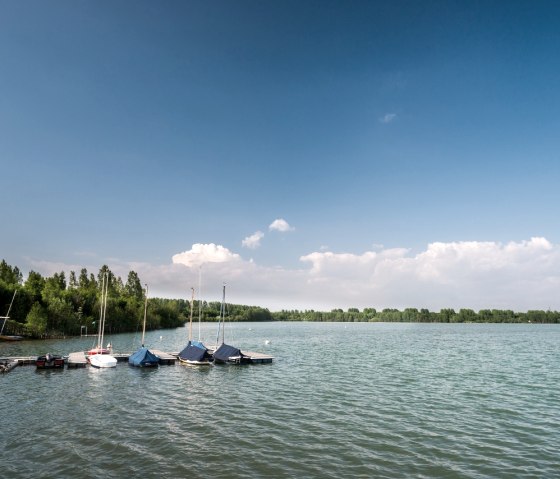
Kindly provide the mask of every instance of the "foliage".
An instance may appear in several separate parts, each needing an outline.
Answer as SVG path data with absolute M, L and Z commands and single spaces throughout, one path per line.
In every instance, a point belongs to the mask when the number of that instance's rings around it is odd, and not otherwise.
M 272 313 L 272 320 L 298 321 L 365 322 L 445 322 L 523 323 L 560 323 L 560 312 L 553 311 L 531 310 L 525 313 L 520 312 L 515 313 L 511 310 L 481 310 L 477 313 L 471 309 L 460 309 L 457 314 L 454 309 L 441 309 L 439 313 L 430 311 L 426 309 L 407 308 L 403 311 L 396 309 L 386 308 L 379 312 L 374 308 L 366 308 L 361 312 L 355 308 L 350 308 L 346 313 L 341 309 L 334 309 L 329 312 L 319 312 L 312 310 L 284 310 Z
M 107 265 L 102 266 L 97 276 L 89 274 L 84 267 L 77 276 L 72 270 L 67 281 L 65 272 L 54 273 L 51 277 L 44 278 L 40 273 L 31 270 L 24 284 L 20 270 L 2 261 L 0 265 L 0 315 L 5 315 L 7 311 L 15 290 L 17 289 L 8 324 L 19 324 L 20 329 L 24 328 L 26 337 L 44 337 L 66 335 L 79 335 L 83 325 L 91 332 L 96 330 L 100 314 L 101 298 L 101 281 L 105 272 L 109 281 L 108 290 L 106 331 L 116 333 L 121 332 L 138 331 L 143 319 L 145 294 L 137 273 L 130 271 L 126 284 L 111 272 Z M 185 302 L 181 300 L 157 299 L 148 299 L 147 324 L 148 329 L 181 326 L 186 320 L 184 312 Z

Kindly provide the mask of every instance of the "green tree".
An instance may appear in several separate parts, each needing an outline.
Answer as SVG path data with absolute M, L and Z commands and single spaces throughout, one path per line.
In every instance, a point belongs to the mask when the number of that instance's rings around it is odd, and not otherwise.
M 50 330 L 68 334 L 77 334 L 79 331 L 79 326 L 76 315 L 70 304 L 65 301 L 62 297 L 54 297 L 49 302 L 47 306 L 48 326 Z
M 483 310 L 479 310 L 477 320 L 480 322 L 489 323 L 494 321 L 493 315 L 491 310 L 485 309 Z
M 407 308 L 403 311 L 402 318 L 403 316 L 403 321 L 408 322 L 415 322 L 419 321 L 419 313 L 417 308 Z
M 35 302 L 27 316 L 26 321 L 29 329 L 33 335 L 37 336 L 41 336 L 45 334 L 47 330 L 48 318 L 47 311 L 39 302 Z
M 42 292 L 44 288 L 45 284 L 45 280 L 40 273 L 31 270 L 29 273 L 24 285 L 24 289 L 28 294 L 32 302 L 34 303 L 41 300 L 42 296 Z
M 87 289 L 89 286 L 90 282 L 88 278 L 87 268 L 82 268 L 78 279 L 78 287 L 81 289 Z
M 446 309 L 441 309 L 439 315 L 439 321 L 442 322 L 448 323 L 450 322 L 454 322 L 454 318 L 456 315 L 454 309 L 448 308 L 444 308 Z
M 139 277 L 137 273 L 133 271 L 129 271 L 126 284 L 124 287 L 124 294 L 139 301 L 142 301 L 144 297 L 144 291 Z
M 462 308 L 464 309 L 460 309 L 458 313 L 455 317 L 456 322 L 464 323 L 467 322 L 475 322 L 477 318 L 477 314 L 472 309 Z
M 74 289 L 78 287 L 78 283 L 76 277 L 76 275 L 74 271 L 70 271 L 68 286 L 70 289 Z
M 11 285 L 16 286 L 22 284 L 23 280 L 23 276 L 18 267 L 17 266 L 13 267 L 7 264 L 5 260 L 0 261 L 0 281 L 2 281 L 7 285 Z

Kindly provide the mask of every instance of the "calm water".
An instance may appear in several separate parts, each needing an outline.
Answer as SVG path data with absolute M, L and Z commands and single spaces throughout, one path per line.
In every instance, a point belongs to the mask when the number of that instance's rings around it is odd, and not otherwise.
M 0 376 L 1 431 L 0 476 L 4 478 L 252 478 L 387 477 L 543 478 L 560 477 L 560 325 L 298 323 L 242 324 L 231 326 L 229 343 L 276 356 L 272 365 L 217 366 L 204 370 L 178 365 L 143 371 L 121 363 L 113 370 L 80 369 L 59 371 L 37 371 L 29 365 Z M 0 343 L 0 356 L 76 351 L 92 347 L 93 338 L 44 342 Z M 185 344 L 186 328 L 150 333 L 146 342 L 151 348 L 177 352 Z M 110 338 L 117 350 L 129 351 L 138 346 L 138 335 L 118 335 Z M 215 325 L 203 325 L 202 337 L 215 343 Z

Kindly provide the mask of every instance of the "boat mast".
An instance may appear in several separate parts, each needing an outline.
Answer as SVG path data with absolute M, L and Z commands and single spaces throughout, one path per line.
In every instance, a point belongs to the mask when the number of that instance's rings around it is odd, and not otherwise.
M 226 286 L 224 282 L 223 289 L 223 293 L 221 309 L 222 321 L 222 344 L 224 344 L 225 340 L 225 292 Z
M 223 289 L 223 293 L 221 306 L 217 333 L 216 344 L 216 348 L 218 348 L 219 341 L 220 335 L 220 328 L 222 328 L 222 345 L 224 342 L 224 338 L 225 332 L 224 334 L 225 318 L 225 288 L 226 286 L 224 282 Z
M 199 303 L 198 324 L 198 340 L 200 343 L 201 339 L 201 325 L 202 307 L 202 303 L 201 282 L 201 267 L 199 267 L 199 283 L 198 287 L 199 291 Z
M 102 339 L 102 343 L 101 344 L 103 349 L 104 330 L 105 328 L 106 318 L 106 313 L 107 305 L 108 293 L 109 277 L 107 272 L 106 274 L 107 278 L 105 284 L 105 301 L 103 315 L 103 322 Z
M 100 352 L 99 349 L 103 347 L 102 346 L 101 341 L 102 341 L 102 337 L 101 333 L 103 325 L 103 307 L 104 303 L 105 283 L 105 272 L 102 277 L 102 290 L 100 308 L 100 316 L 98 328 L 98 341 L 97 345 L 98 353 Z
M 144 318 L 143 322 L 142 341 L 142 349 L 144 346 L 145 333 L 146 323 L 147 312 L 148 294 L 148 286 L 149 285 L 145 284 L 146 289 L 145 290 L 146 297 L 145 298 Z
M 192 295 L 191 294 L 190 308 L 190 312 L 189 331 L 189 344 L 192 340 L 192 321 L 193 317 L 194 297 L 194 288 L 191 287 Z
M 102 294 L 102 313 L 100 331 L 99 335 L 100 343 L 99 341 L 100 354 L 102 354 L 103 348 L 104 333 L 106 314 L 107 302 L 108 290 L 108 286 L 109 280 L 108 275 L 105 271 L 103 278 L 103 282 L 104 294 Z
M 2 327 L 0 331 L 0 335 L 2 334 L 6 323 L 9 318 L 9 316 L 13 303 L 14 300 L 17 293 L 17 289 L 15 289 L 14 292 L 14 294 L 10 303 L 6 316 L 2 318 L 4 319 Z

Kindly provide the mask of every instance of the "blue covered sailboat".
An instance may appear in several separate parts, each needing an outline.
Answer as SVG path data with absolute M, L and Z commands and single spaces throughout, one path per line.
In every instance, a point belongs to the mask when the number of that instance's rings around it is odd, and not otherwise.
M 129 365 L 137 367 L 157 367 L 159 364 L 160 358 L 149 350 L 144 344 L 146 322 L 147 310 L 148 291 L 148 287 L 146 283 L 146 293 L 144 315 L 142 337 L 142 345 L 140 349 L 134 353 L 129 357 Z
M 250 358 L 242 353 L 241 350 L 233 346 L 225 344 L 224 338 L 225 334 L 225 283 L 223 289 L 223 294 L 217 340 L 219 340 L 220 332 L 220 325 L 221 327 L 222 341 L 220 346 L 216 348 L 213 354 L 213 359 L 216 364 L 248 364 L 251 362 Z
M 190 313 L 189 332 L 189 339 L 186 347 L 179 353 L 178 358 L 181 363 L 197 366 L 207 366 L 212 364 L 212 356 L 201 341 L 192 341 L 192 323 L 194 300 L 194 289 L 192 288 L 192 292 Z M 201 309 L 199 304 L 199 324 L 200 322 L 200 315 Z M 200 328 L 199 330 L 199 337 L 200 335 Z
M 180 352 L 178 357 L 181 362 L 192 365 L 211 365 L 212 357 L 207 348 L 199 341 L 189 341 L 186 347 Z
M 159 364 L 159 357 L 153 353 L 146 347 L 142 346 L 139 350 L 132 354 L 129 358 L 129 364 L 133 366 L 140 367 L 157 367 Z
M 241 352 L 241 350 L 232 346 L 222 343 L 217 350 L 213 353 L 214 361 L 219 364 L 246 364 L 250 363 L 250 359 Z

